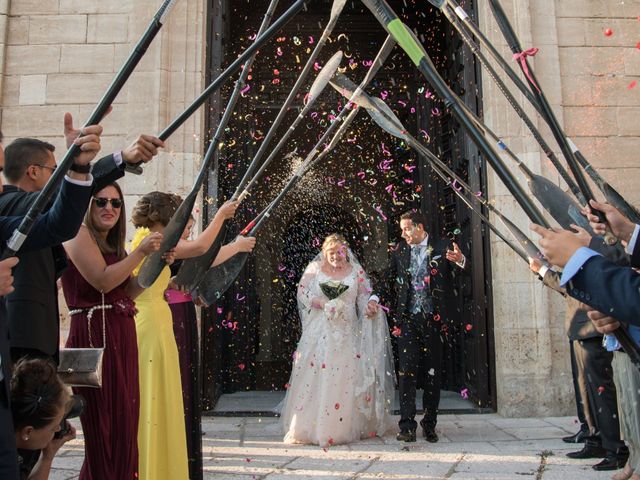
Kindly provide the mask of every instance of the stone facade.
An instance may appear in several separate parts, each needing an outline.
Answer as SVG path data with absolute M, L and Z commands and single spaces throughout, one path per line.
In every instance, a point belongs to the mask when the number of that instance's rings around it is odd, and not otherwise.
M 591 162 L 630 200 L 639 204 L 640 190 L 633 187 L 638 175 L 636 156 L 640 148 L 640 121 L 640 87 L 627 88 L 640 74 L 640 53 L 637 48 L 640 1 L 610 2 L 598 0 L 502 0 L 524 46 L 539 46 L 540 52 L 533 62 L 542 86 L 564 127 Z M 32 135 L 51 142 L 63 151 L 61 135 L 63 112 L 70 111 L 78 123 L 83 122 L 145 28 L 159 4 L 158 0 L 0 0 L 0 82 L 1 126 L 7 142 L 18 136 Z M 507 416 L 557 415 L 574 413 L 567 340 L 563 328 L 563 299 L 545 290 L 527 269 L 498 239 L 493 238 L 493 287 L 498 411 Z M 113 112 L 105 120 L 104 152 L 120 150 L 140 133 L 158 134 L 204 87 L 205 25 L 205 2 L 201 0 L 181 0 L 115 103 Z M 203 149 L 204 118 L 201 110 L 170 138 L 166 151 L 140 177 L 128 176 L 123 182 L 129 210 L 140 194 L 155 189 L 184 194 L 188 191 Z M 485 120 L 535 172 L 561 181 L 489 78 L 483 77 L 483 100 Z M 497 179 L 490 176 L 489 196 L 525 230 L 527 219 Z M 508 51 L 484 0 L 478 0 L 481 27 L 506 55 Z M 604 28 L 611 28 L 614 35 L 604 36 Z

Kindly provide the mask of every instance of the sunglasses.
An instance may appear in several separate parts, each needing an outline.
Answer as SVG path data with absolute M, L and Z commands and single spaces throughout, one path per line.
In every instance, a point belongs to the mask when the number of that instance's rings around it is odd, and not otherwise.
M 98 208 L 105 208 L 109 202 L 111 204 L 112 208 L 116 209 L 120 209 L 124 201 L 118 198 L 113 198 L 93 197 L 93 200 Z

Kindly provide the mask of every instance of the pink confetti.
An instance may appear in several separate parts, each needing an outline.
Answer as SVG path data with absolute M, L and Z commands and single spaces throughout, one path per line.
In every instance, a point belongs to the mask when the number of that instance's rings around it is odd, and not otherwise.
M 626 87 L 630 90 L 636 87 L 637 85 L 637 81 L 635 80 L 633 81 Z
M 462 398 L 467 399 L 468 399 L 468 390 L 469 389 L 465 388 L 461 390 L 460 394 Z
M 240 93 L 244 96 L 250 89 L 251 88 L 250 85 L 246 85 L 241 91 Z

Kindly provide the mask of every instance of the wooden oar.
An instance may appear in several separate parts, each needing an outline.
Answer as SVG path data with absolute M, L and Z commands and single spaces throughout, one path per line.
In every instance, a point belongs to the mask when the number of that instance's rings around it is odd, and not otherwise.
M 167 17 L 177 0 L 165 0 L 154 16 L 151 22 L 104 94 L 84 125 L 86 127 L 99 123 L 106 113 L 138 64 L 145 54 L 149 46 L 164 24 Z M 76 156 L 80 153 L 80 148 L 74 143 L 68 150 L 48 181 L 9 240 L 2 254 L 1 259 L 5 259 L 13 255 L 18 251 L 29 234 L 38 216 L 48 204 L 52 196 L 58 189 L 65 175 L 73 163 Z
M 154 283 L 166 265 L 164 258 L 165 253 L 176 246 L 191 216 L 196 199 L 214 158 L 219 142 L 230 119 L 245 82 L 255 58 L 255 53 L 247 61 L 236 83 L 214 136 L 211 140 L 197 176 L 191 190 L 173 215 L 163 231 L 163 239 L 159 250 L 146 257 L 139 271 L 138 282 L 141 287 L 148 288 Z M 271 0 L 260 27 L 258 34 L 258 38 L 264 33 L 271 21 L 279 0 Z

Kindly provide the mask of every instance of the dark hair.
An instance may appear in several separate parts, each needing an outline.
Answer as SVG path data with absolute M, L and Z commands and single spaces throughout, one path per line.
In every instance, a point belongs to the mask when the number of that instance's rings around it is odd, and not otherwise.
M 109 230 L 105 239 L 99 232 L 93 223 L 92 212 L 96 202 L 92 201 L 85 215 L 84 223 L 87 228 L 94 238 L 99 248 L 102 253 L 115 253 L 118 259 L 121 260 L 126 257 L 125 243 L 126 229 L 126 216 L 123 193 L 118 183 L 114 182 L 107 185 L 102 189 L 112 187 L 117 190 L 119 197 L 123 202 L 120 211 L 120 216 L 114 227 Z
M 182 201 L 181 197 L 177 195 L 155 191 L 144 195 L 139 200 L 132 212 L 132 221 L 135 227 L 143 227 L 150 228 L 154 225 L 159 223 L 166 226 Z
M 26 426 L 31 426 L 37 429 L 43 428 L 59 415 L 60 409 L 64 407 L 66 402 L 67 392 L 57 373 L 56 368 L 50 360 L 40 359 L 22 359 L 16 364 L 11 381 L 11 407 L 14 425 L 14 429 L 18 430 Z
M 15 140 L 5 148 L 5 159 L 4 172 L 5 176 L 10 183 L 17 183 L 24 176 L 27 169 L 30 165 L 39 164 L 43 164 L 48 160 L 49 152 L 55 152 L 55 147 L 51 144 L 37 139 L 29 138 L 20 138 Z
M 426 216 L 421 212 L 417 210 L 411 210 L 404 213 L 400 216 L 400 220 L 411 220 L 414 225 L 422 224 L 424 229 L 426 229 L 428 225 L 428 221 Z

